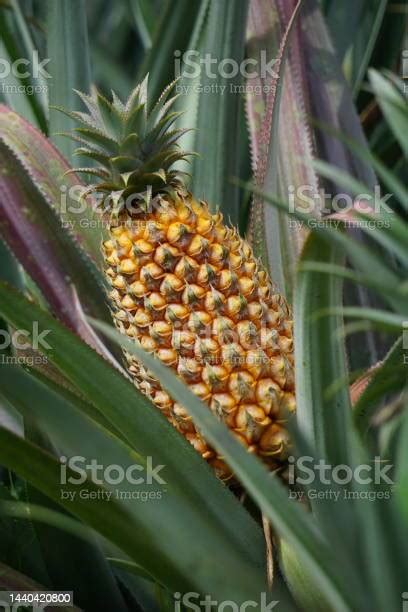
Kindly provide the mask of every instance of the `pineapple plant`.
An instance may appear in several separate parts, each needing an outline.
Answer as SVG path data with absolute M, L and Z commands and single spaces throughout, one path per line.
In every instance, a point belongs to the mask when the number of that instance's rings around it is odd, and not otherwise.
M 75 610 L 131 612 L 191 609 L 191 594 L 243 608 L 252 603 L 289 612 L 399 610 L 407 598 L 408 436 L 405 331 L 407 316 L 406 192 L 401 179 L 408 116 L 397 55 L 384 62 L 384 41 L 398 41 L 399 13 L 365 1 L 358 21 L 353 7 L 282 0 L 176 2 L 132 3 L 138 30 L 115 3 L 104 3 L 103 19 L 94 2 L 10 2 L 1 7 L 3 60 L 30 59 L 30 40 L 49 56 L 48 96 L 27 77 L 15 88 L 9 80 L 0 93 L 0 340 L 18 330 L 46 332 L 52 348 L 22 351 L 10 346 L 0 352 L 0 590 L 73 591 Z M 149 90 L 152 101 L 175 76 L 174 52 L 191 48 L 220 59 L 281 58 L 268 95 L 249 78 L 246 105 L 221 73 L 216 77 L 225 94 L 196 95 L 186 88 L 176 106 L 188 111 L 178 122 L 170 87 L 155 106 L 148 100 L 144 81 L 125 104 L 115 95 L 110 103 L 92 88 L 117 92 L 126 100 L 135 77 L 150 73 Z M 287 203 L 288 187 L 327 184 L 355 195 L 373 192 L 377 184 L 394 194 L 380 224 L 351 209 L 344 226 Z M 282 481 L 279 469 L 289 451 L 296 461 L 305 456 L 353 469 L 380 460 L 396 485 L 351 482 L 335 488 L 338 501 L 318 477 L 309 485 Z M 150 464 L 162 468 L 163 484 L 116 483 L 89 470 L 80 496 L 72 457 L 125 470 Z M 83 157 L 93 158 L 85 173 L 98 179 L 84 191 L 84 200 L 102 199 L 103 223 L 96 223 L 92 208 L 69 198 L 80 182 L 73 169 L 75 140 Z M 185 149 L 197 151 L 188 182 L 176 127 L 194 127 Z M 295 364 L 291 344 L 292 314 L 254 254 L 260 257 L 293 308 Z M 94 93 L 81 97 L 89 112 L 66 116 L 53 110 L 57 106 L 80 111 L 76 90 Z M 73 142 L 58 135 L 72 130 L 74 120 L 83 123 Z M 396 74 L 366 70 L 371 53 L 374 67 L 389 66 Z M 286 424 L 286 414 L 294 410 L 293 367 L 296 371 L 296 415 Z M 339 67 L 343 58 L 358 112 Z M 130 377 L 116 362 L 124 347 Z M 230 224 L 243 232 L 251 225 L 251 248 Z M 230 176 L 242 179 L 248 193 L 229 183 Z M 255 199 L 248 201 L 251 160 Z M 375 96 L 360 88 L 366 74 Z M 145 20 L 152 6 L 163 18 Z M 214 79 L 202 73 L 203 92 Z M 69 486 L 60 485 L 63 464 Z M 102 246 L 100 227 L 108 223 Z M 218 204 L 227 224 L 211 205 Z
M 109 237 L 102 244 L 106 279 L 111 287 L 109 294 L 113 319 L 119 330 L 176 371 L 179 376 L 231 430 L 248 451 L 261 457 L 271 469 L 278 469 L 286 457 L 289 443 L 284 419 L 295 409 L 292 322 L 289 308 L 284 298 L 273 286 L 260 261 L 256 259 L 248 242 L 241 238 L 235 228 L 225 225 L 221 212 L 212 212 L 206 202 L 196 199 L 186 188 L 186 175 L 174 165 L 188 156 L 180 147 L 178 141 L 185 130 L 171 128 L 179 114 L 173 110 L 177 95 L 172 95 L 174 83 L 167 87 L 154 106 L 147 95 L 148 77 L 134 89 L 125 104 L 114 93 L 112 103 L 97 91 L 91 96 L 78 92 L 89 112 L 83 113 L 62 110 L 81 123 L 69 136 L 79 143 L 77 154 L 91 158 L 96 166 L 76 168 L 72 172 L 93 174 L 98 180 L 85 190 L 84 196 L 98 195 L 98 205 L 106 215 Z M 125 352 L 129 371 L 139 389 L 148 396 L 174 426 L 213 467 L 221 479 L 231 478 L 231 472 L 222 457 L 210 447 L 195 426 L 186 408 L 173 400 L 160 383 L 133 355 Z

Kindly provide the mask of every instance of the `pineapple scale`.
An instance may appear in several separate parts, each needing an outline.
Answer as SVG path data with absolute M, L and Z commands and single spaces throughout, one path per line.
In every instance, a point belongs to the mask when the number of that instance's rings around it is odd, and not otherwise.
M 206 203 L 180 191 L 172 195 L 162 195 L 153 199 L 147 213 L 131 214 L 124 212 L 109 226 L 110 239 L 103 243 L 106 274 L 112 287 L 110 295 L 115 323 L 121 332 L 138 341 L 144 349 L 156 355 L 162 362 L 171 367 L 228 427 L 248 451 L 257 455 L 272 469 L 277 469 L 287 456 L 289 443 L 285 422 L 287 415 L 295 410 L 292 323 L 289 309 L 283 297 L 274 290 L 267 274 L 255 259 L 248 243 L 240 237 L 235 229 L 225 226 L 220 213 L 212 214 Z M 231 478 L 231 471 L 222 458 L 207 444 L 184 407 L 173 401 L 160 384 L 132 355 L 126 354 L 129 370 L 138 388 L 149 397 L 173 425 L 213 467 L 221 479 Z

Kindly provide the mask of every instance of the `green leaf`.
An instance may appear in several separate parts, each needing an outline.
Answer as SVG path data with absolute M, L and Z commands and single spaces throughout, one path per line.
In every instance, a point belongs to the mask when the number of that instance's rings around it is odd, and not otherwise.
M 329 179 L 337 184 L 346 188 L 354 195 L 372 195 L 372 190 L 360 180 L 343 170 L 322 160 L 315 160 L 311 163 L 318 173 L 323 177 Z
M 298 110 L 309 107 L 309 93 L 305 83 L 302 43 L 299 28 L 293 28 L 287 43 L 287 55 L 280 64 L 274 64 L 274 71 L 280 75 L 282 99 L 279 110 L 279 121 L 271 114 L 265 115 L 267 100 L 271 96 L 269 79 L 247 78 L 247 121 L 250 133 L 252 169 L 256 176 L 258 165 L 267 163 L 263 158 L 267 153 L 264 146 L 270 151 L 276 149 L 277 164 L 276 181 L 276 191 L 283 199 L 289 193 L 294 193 L 296 198 L 297 188 L 306 185 L 314 192 L 318 192 L 318 178 L 311 164 L 314 154 L 313 134 L 307 116 Z M 277 58 L 282 51 L 279 44 L 283 37 L 296 3 L 290 3 L 280 0 L 273 6 L 265 0 L 254 0 L 250 6 L 248 29 L 248 55 L 258 60 L 266 50 L 268 58 Z M 275 214 L 255 199 L 250 211 L 249 238 L 256 254 L 269 264 L 269 268 L 273 273 L 274 261 L 266 253 L 273 254 L 273 240 L 268 237 L 277 232 Z M 291 301 L 296 265 L 306 233 L 302 228 L 290 226 L 286 219 L 279 215 L 279 229 L 282 238 L 281 243 L 283 266 L 286 282 L 287 298 Z M 276 123 L 277 130 L 271 131 L 271 120 Z M 302 11 L 297 19 L 302 21 Z
M 10 74 L 2 79 L 3 93 L 4 98 L 8 105 L 34 125 L 39 125 L 40 121 L 39 117 L 32 105 L 32 97 L 19 92 L 20 87 L 24 87 L 19 79 L 10 71 Z M 0 54 L 3 59 L 11 64 L 18 55 L 18 51 L 17 50 L 13 56 L 7 49 L 5 39 L 6 35 L 4 17 L 0 9 L 0 23 L 2 27 L 2 38 L 0 41 Z
M 307 110 L 309 116 L 331 126 L 332 130 L 345 134 L 363 147 L 367 146 L 366 141 L 359 117 L 353 102 L 351 93 L 340 67 L 336 53 L 324 19 L 321 13 L 318 2 L 311 0 L 309 10 L 302 15 L 302 54 L 306 65 L 304 72 L 307 87 L 309 92 L 310 104 Z M 323 133 L 315 133 L 317 156 L 354 176 L 359 180 L 373 189 L 377 181 L 371 163 L 362 163 L 356 155 L 351 155 L 330 132 Z M 317 123 L 312 119 L 312 126 Z M 348 10 L 345 4 L 343 10 Z
M 385 186 L 398 200 L 404 209 L 408 209 L 408 191 L 397 175 L 390 170 L 384 163 L 365 146 L 361 145 L 354 139 L 344 135 L 341 131 L 337 130 L 326 124 L 318 121 L 312 121 L 323 132 L 332 136 L 346 145 L 349 150 L 353 152 L 355 156 L 373 167 L 383 182 Z
M 299 562 L 299 558 L 287 544 L 284 539 L 279 542 L 279 549 L 280 565 L 291 592 L 295 600 L 303 610 L 313 610 L 313 612 L 327 612 L 331 608 L 327 601 L 323 599 L 320 592 L 316 590 L 313 580 L 311 580 L 306 567 Z
M 363 230 L 369 235 L 374 236 L 377 241 L 392 252 L 408 267 L 408 257 L 406 247 L 408 239 L 408 225 L 399 219 L 398 215 L 388 208 L 383 211 L 381 203 L 377 201 L 376 196 L 368 187 L 350 175 L 339 169 L 321 160 L 314 160 L 313 165 L 321 176 L 335 181 L 340 185 L 344 185 L 357 199 L 353 204 L 353 208 L 349 208 L 344 214 L 352 221 L 354 213 L 356 218 L 366 222 L 361 224 Z M 367 208 L 371 208 L 372 212 L 364 212 Z
M 384 290 L 382 298 L 398 311 L 404 312 L 406 307 L 406 300 L 403 293 L 398 291 L 401 281 L 397 275 L 384 264 L 383 260 L 376 251 L 354 239 L 354 238 L 343 233 L 342 229 L 332 224 L 329 219 L 321 220 L 316 218 L 312 215 L 303 212 L 297 209 L 289 210 L 289 206 L 286 202 L 268 195 L 252 186 L 251 191 L 262 196 L 264 200 L 272 205 L 277 207 L 302 223 L 316 234 L 320 236 L 327 242 L 334 242 L 339 246 L 345 250 L 355 268 L 365 276 L 374 279 L 373 270 L 374 268 L 377 279 L 380 275 L 385 285 L 386 286 L 394 286 L 395 291 L 391 293 Z M 247 185 L 243 187 L 250 189 Z
M 0 9 L 1 43 L 4 47 L 6 59 L 11 64 L 16 61 L 25 60 L 27 70 L 18 72 L 16 76 L 11 70 L 2 83 L 2 90 L 9 105 L 17 111 L 22 113 L 28 119 L 40 127 L 46 132 L 47 128 L 46 120 L 48 112 L 47 99 L 48 82 L 40 70 L 33 70 L 37 63 L 34 58 L 36 54 L 40 63 L 41 61 L 38 51 L 35 47 L 28 26 L 20 8 L 19 2 L 12 0 L 10 15 L 4 7 Z M 22 72 L 25 76 L 20 76 Z
M 141 566 L 129 561 L 123 559 L 117 558 L 108 557 L 107 559 L 109 563 L 118 568 L 149 580 L 153 580 L 153 577 L 144 570 Z
M 341 575 L 337 572 L 334 561 L 326 542 L 316 533 L 314 524 L 298 505 L 290 501 L 284 487 L 277 478 L 270 474 L 258 460 L 242 448 L 223 423 L 219 422 L 204 403 L 192 393 L 176 375 L 152 355 L 146 352 L 136 343 L 126 338 L 105 324 L 94 320 L 93 325 L 105 333 L 108 337 L 122 345 L 126 350 L 137 357 L 161 382 L 163 386 L 176 401 L 185 406 L 208 442 L 220 452 L 252 497 L 258 503 L 264 514 L 268 517 L 279 534 L 290 542 L 299 557 L 310 569 L 310 574 L 322 590 L 329 601 L 339 610 L 349 610 L 352 606 L 351 601 L 356 593 L 351 594 L 342 582 L 345 572 Z
M 346 370 L 344 350 L 340 340 L 335 338 L 336 333 L 342 322 L 341 315 L 316 321 L 315 312 L 326 307 L 331 308 L 342 300 L 342 283 L 335 276 L 324 276 L 311 272 L 300 271 L 298 275 L 294 304 L 295 338 L 295 359 L 297 364 L 296 373 L 297 420 L 301 431 L 318 454 L 329 459 L 334 463 L 340 463 L 347 458 L 347 430 L 350 424 L 350 401 L 347 387 L 342 387 L 334 397 L 328 393 L 329 387 L 339 379 L 346 378 Z M 338 265 L 343 259 L 342 251 L 323 242 L 321 238 L 314 235 L 307 240 L 300 262 L 316 261 Z
M 208 0 L 201 2 L 191 2 L 191 0 L 178 0 L 177 3 L 169 2 L 166 5 L 152 41 L 152 46 L 140 69 L 138 77 L 139 81 L 149 73 L 149 91 L 152 99 L 157 99 L 168 84 L 175 79 L 175 60 L 180 58 L 186 49 L 195 47 L 189 47 L 190 36 L 194 29 L 197 17 Z
M 289 100 L 294 101 L 285 87 L 286 70 L 292 38 L 294 34 L 296 21 L 300 14 L 302 2 L 297 2 L 296 7 L 282 23 L 283 32 L 277 52 L 278 63 L 275 70 L 276 76 L 268 82 L 269 90 L 265 104 L 264 116 L 258 134 L 252 134 L 253 155 L 256 156 L 256 165 L 255 180 L 258 187 L 264 191 L 276 195 L 287 190 L 289 179 L 279 175 L 278 166 L 288 173 L 288 160 L 280 144 L 279 131 L 282 99 L 287 104 L 287 110 L 282 110 L 284 120 L 287 126 Z M 252 205 L 251 218 L 251 239 L 256 255 L 261 258 L 270 271 L 273 280 L 284 294 L 290 299 L 293 287 L 294 262 L 299 253 L 301 238 L 299 232 L 290 230 L 285 217 L 278 211 L 264 206 L 263 200 L 256 196 Z M 254 114 L 259 113 L 258 104 L 253 107 L 249 101 L 249 116 L 254 122 Z M 286 87 L 293 87 L 293 73 L 289 73 L 290 79 Z M 303 125 L 303 139 L 310 145 Z M 266 34 L 261 30 L 258 35 Z M 258 6 L 258 12 L 262 9 Z M 256 17 L 252 18 L 257 22 Z M 306 145 L 306 150 L 310 153 Z
M 314 318 L 330 315 L 341 314 L 347 318 L 355 318 L 374 323 L 378 325 L 382 330 L 382 328 L 393 331 L 397 333 L 401 331 L 403 324 L 406 320 L 406 316 L 369 308 L 351 307 L 332 307 L 327 309 L 323 308 L 315 311 Z
M 355 40 L 359 30 L 361 16 L 365 5 L 367 4 L 366 0 L 357 0 L 351 5 L 335 2 L 331 2 L 328 8 L 326 18 L 333 40 L 337 57 L 341 63 L 348 50 Z
M 151 49 L 152 43 L 150 32 L 148 27 L 140 4 L 140 0 L 128 0 L 129 7 L 134 19 L 134 21 L 139 38 L 142 44 L 142 46 L 145 52 Z
M 133 81 L 123 65 L 119 65 L 111 55 L 108 49 L 104 48 L 102 45 L 98 46 L 94 43 L 90 49 L 94 80 L 99 83 L 102 90 L 107 91 L 111 89 L 117 93 L 122 98 L 126 98 L 132 89 Z
M 181 590 L 195 586 L 204 592 L 216 593 L 223 598 L 233 593 L 238 601 L 264 589 L 262 537 L 260 531 L 240 504 L 216 478 L 197 453 L 163 417 L 155 407 L 129 382 L 93 351 L 44 312 L 27 301 L 10 288 L 0 284 L 0 314 L 18 329 L 30 329 L 34 321 L 38 321 L 39 331 L 49 328 L 52 350 L 45 351 L 49 359 L 60 370 L 121 434 L 129 446 L 141 456 L 153 456 L 156 462 L 165 465 L 167 488 L 165 503 L 146 502 L 144 506 L 132 505 L 118 521 L 123 523 L 117 535 L 116 519 L 106 515 L 106 508 L 97 516 L 93 506 L 83 515 L 83 502 L 79 504 L 82 518 L 92 526 L 102 519 L 110 522 L 98 526 L 99 531 L 112 539 L 114 533 L 115 543 L 137 561 L 143 556 L 143 566 L 169 587 Z M 31 459 L 15 462 L 22 452 L 18 447 L 12 455 L 3 444 L 0 448 L 0 462 L 8 465 L 13 461 L 13 467 L 35 486 L 58 502 L 59 490 L 55 470 L 50 463 L 45 474 L 39 469 L 26 469 L 31 463 Z M 226 576 L 214 571 L 214 563 L 220 567 L 228 566 L 232 572 Z M 138 527 L 130 527 L 127 519 L 137 511 Z M 36 450 L 35 455 L 41 463 L 40 452 Z M 134 536 L 121 538 L 130 531 Z M 159 549 L 161 562 L 157 563 Z M 75 515 L 74 508 L 67 508 Z
M 312 271 L 327 274 L 331 274 L 354 282 L 360 285 L 364 285 L 381 293 L 385 290 L 401 296 L 406 295 L 407 292 L 402 285 L 396 286 L 393 284 L 384 285 L 384 280 L 360 274 L 348 268 L 323 262 L 303 262 L 299 264 L 298 271 Z
M 405 400 L 404 412 L 398 448 L 397 463 L 397 485 L 396 489 L 397 501 L 404 515 L 405 524 L 408 525 L 408 468 L 407 470 L 408 462 L 408 419 L 407 417 L 408 413 L 406 401 Z
M 375 46 L 384 18 L 385 13 L 387 6 L 387 0 L 370 0 L 365 2 L 363 17 L 359 25 L 359 36 L 355 37 L 352 53 L 352 66 L 351 83 L 354 97 L 357 96 L 368 67 L 370 63 Z
M 369 72 L 369 80 L 382 111 L 396 139 L 400 145 L 404 153 L 405 157 L 408 157 L 408 144 L 405 136 L 408 129 L 408 107 L 406 101 L 395 86 L 378 71 L 371 69 Z
M 18 502 L 0 502 L 0 515 L 32 523 L 39 540 L 41 552 L 47 564 L 47 568 L 52 580 L 52 586 L 54 590 L 71 590 L 74 586 L 74 601 L 84 609 L 89 609 L 93 606 L 103 607 L 108 605 L 119 612 L 127 611 L 117 584 L 100 547 L 96 545 L 95 533 L 78 521 L 71 518 L 67 515 L 37 504 Z
M 49 588 L 52 586 L 41 552 L 40 546 L 31 522 L 24 520 L 13 519 L 0 510 L 0 535 L 1 539 L 0 558 L 0 562 L 5 564 Z M 0 485 L 0 499 L 2 503 L 15 502 L 18 495 L 17 490 L 19 483 L 15 483 L 16 477 L 9 476 L 1 479 L 12 485 L 7 487 L 3 484 Z M 2 426 L 8 426 L 2 422 Z
M 27 486 L 24 499 L 30 502 L 30 510 L 34 504 L 35 510 L 25 517 L 36 522 L 31 525 L 41 556 L 45 563 L 52 587 L 56 590 L 70 590 L 75 584 L 75 602 L 85 610 L 96 605 L 102 608 L 105 604 L 113 609 L 125 612 L 124 602 L 112 573 L 94 533 L 89 529 L 84 537 L 85 526 L 72 520 L 68 514 L 56 513 L 58 506 L 33 487 Z M 76 422 L 77 431 L 84 432 L 83 425 L 66 413 L 65 405 L 56 392 L 60 388 L 38 374 L 39 378 L 36 382 L 18 366 L 10 365 L 0 371 L 0 392 L 24 417 L 26 439 L 39 444 L 46 450 L 58 447 L 60 452 L 68 453 L 60 439 L 64 440 L 63 432 L 72 431 L 73 422 Z M 83 447 L 76 446 L 72 455 L 83 453 Z M 50 444 L 44 434 L 56 432 Z M 33 409 L 33 402 L 27 398 L 36 398 L 35 405 L 41 406 L 40 410 Z M 46 421 L 45 426 L 41 427 L 41 416 Z M 75 401 L 84 404 L 77 396 L 73 396 Z M 22 512 L 20 518 L 24 518 L 23 508 L 19 507 Z M 88 440 L 92 440 L 92 435 L 88 432 Z M 65 394 L 70 395 L 66 389 Z M 3 506 L 0 511 L 5 511 Z M 77 433 L 76 438 L 80 439 Z
M 351 174 L 363 183 L 369 185 L 372 190 L 377 181 L 371 164 L 360 160 L 356 155 L 352 154 L 334 138 L 313 130 L 313 123 L 310 118 L 316 117 L 341 131 L 363 145 L 366 141 L 358 114 L 353 102 L 351 93 L 340 67 L 337 54 L 324 18 L 321 13 L 321 3 L 314 0 L 308 0 L 308 6 L 301 12 L 300 19 L 301 24 L 300 43 L 301 53 L 295 67 L 298 73 L 298 88 L 305 90 L 304 97 L 305 103 L 297 107 L 297 111 L 301 116 L 304 112 L 310 123 L 311 141 L 315 155 Z M 350 362 L 358 367 L 365 367 L 378 359 L 378 354 L 381 348 L 376 337 L 371 332 L 364 335 L 365 351 L 359 351 L 350 347 L 349 354 Z M 336 27 L 336 34 L 346 36 L 352 31 L 357 19 L 360 2 L 354 3 L 352 7 L 344 3 L 338 6 L 332 2 L 331 7 L 334 11 L 342 14 L 340 22 L 345 18 L 348 23 L 347 33 L 343 33 L 340 28 Z M 372 302 L 370 294 L 362 286 L 357 290 L 345 285 L 345 302 L 352 304 L 358 303 L 363 305 Z M 319 191 L 315 191 L 315 182 L 303 181 L 300 187 L 308 188 L 316 206 L 322 209 L 324 204 Z M 330 184 L 326 190 L 336 193 L 336 185 Z M 279 196 L 283 200 L 287 199 L 287 192 Z M 352 12 L 348 20 L 342 15 Z M 287 133 L 280 138 L 286 143 Z M 365 237 L 360 235 L 360 240 L 366 242 Z M 282 5 L 288 4 L 283 0 L 279 0 Z M 306 164 L 311 156 L 306 155 Z M 298 202 L 300 206 L 305 205 L 302 197 L 303 202 Z M 291 149 L 290 141 L 286 146 Z M 289 192 L 296 197 L 296 192 Z
M 71 110 L 81 110 L 79 98 L 75 93 L 74 89 L 89 93 L 91 80 L 86 15 L 86 4 L 84 0 L 60 0 L 56 2 L 48 0 L 47 31 L 47 53 L 51 59 L 49 70 L 51 75 L 49 93 L 49 103 L 53 106 L 62 106 Z M 50 110 L 49 130 L 53 141 L 71 166 L 75 165 L 73 154 L 75 146 L 70 140 L 57 135 L 56 133 L 70 131 L 76 124 L 66 116 L 55 110 Z
M 0 105 L 0 139 L 22 166 L 21 175 L 25 173 L 29 176 L 22 180 L 33 183 L 31 189 L 40 192 L 45 201 L 60 217 L 59 225 L 63 226 L 66 234 L 72 234 L 83 246 L 91 258 L 99 265 L 102 261 L 100 246 L 101 239 L 100 216 L 93 212 L 88 204 L 80 200 L 81 191 L 85 187 L 77 175 L 65 175 L 70 167 L 49 140 L 28 122 L 5 106 Z M 98 274 L 95 269 L 92 274 Z M 98 229 L 91 229 L 96 225 Z
M 17 501 L 0 501 L 0 514 L 6 516 L 28 521 L 40 522 L 54 527 L 60 530 L 73 535 L 88 542 L 94 540 L 94 533 L 81 522 L 66 515 L 59 511 L 52 510 L 43 506 Z
M 60 463 L 54 458 L 34 445 L 20 438 L 0 426 L 0 439 L 2 443 L 0 450 L 1 462 L 15 471 L 49 497 L 63 506 L 70 512 L 75 515 L 131 555 L 136 554 L 140 541 L 137 533 L 138 525 L 134 523 L 128 512 L 119 501 L 111 500 L 108 514 L 106 508 L 106 502 L 101 501 L 102 497 L 103 487 L 93 484 L 91 480 L 85 480 L 86 489 L 90 492 L 95 492 L 95 500 L 91 503 L 78 496 L 75 502 L 61 499 L 60 470 Z M 75 493 L 75 485 L 68 484 L 63 486 L 66 492 L 71 491 Z M 67 481 L 76 473 L 67 469 Z
M 212 77 L 207 69 L 201 69 L 200 83 L 203 89 L 199 96 L 195 137 L 193 148 L 200 156 L 193 161 L 192 180 L 192 189 L 196 196 L 207 200 L 214 211 L 218 205 L 225 216 L 233 225 L 238 226 L 240 193 L 236 185 L 231 183 L 231 178 L 239 175 L 240 153 L 237 143 L 240 122 L 243 118 L 239 90 L 244 85 L 240 73 L 232 78 L 219 74 L 220 63 Z M 210 54 L 214 58 L 226 58 L 240 66 L 244 56 L 245 25 L 248 8 L 248 1 L 232 2 L 225 0 L 213 0 L 210 4 L 205 33 L 199 51 L 200 58 Z M 194 80 L 184 77 L 183 84 L 192 86 Z M 199 62 L 197 54 L 195 61 Z
M 12 9 L 14 13 L 14 19 L 17 31 L 20 38 L 21 44 L 24 51 L 24 55 L 30 62 L 34 63 L 33 57 L 38 51 L 35 47 L 30 31 L 20 7 L 18 0 L 10 0 Z M 48 114 L 48 110 L 47 89 L 48 83 L 40 68 L 38 76 L 33 74 L 31 76 L 33 83 L 39 86 L 39 92 L 36 94 L 41 105 L 43 113 L 47 118 Z
M 406 383 L 406 366 L 404 363 L 404 355 L 402 345 L 402 339 L 398 339 L 395 343 L 385 358 L 380 368 L 376 369 L 366 388 L 359 398 L 353 409 L 353 418 L 356 426 L 361 435 L 365 435 L 370 426 L 370 422 L 380 402 L 386 393 L 401 391 Z
M 105 293 L 100 277 L 94 265 L 71 235 L 63 230 L 59 219 L 19 161 L 0 140 L 0 155 L 3 171 L 0 177 L 0 208 L 1 212 L 0 233 L 26 271 L 37 284 L 48 304 L 56 315 L 101 352 L 107 353 L 84 319 L 82 309 L 86 312 L 97 312 L 105 319 L 111 318 L 105 302 Z M 79 303 L 78 296 L 83 301 Z
M 342 280 L 334 275 L 320 275 L 312 271 L 298 271 L 294 301 L 296 385 L 297 421 L 300 433 L 318 460 L 323 459 L 331 465 L 353 464 L 352 451 L 353 447 L 350 435 L 351 420 L 351 409 L 348 385 L 344 383 L 348 376 L 343 338 L 336 332 L 343 327 L 341 312 L 336 316 L 319 319 L 314 315 L 322 308 L 333 309 L 333 305 L 342 302 Z M 348 552 L 358 532 L 353 509 L 344 499 L 341 487 L 337 487 L 341 496 L 335 501 L 330 497 L 322 502 L 318 497 L 311 501 L 312 510 L 320 520 L 329 540 L 335 544 L 339 557 L 343 554 L 343 561 L 347 560 Z M 324 242 L 319 236 L 313 234 L 307 239 L 300 262 L 326 262 L 331 265 L 338 265 L 344 260 L 344 252 L 338 246 Z

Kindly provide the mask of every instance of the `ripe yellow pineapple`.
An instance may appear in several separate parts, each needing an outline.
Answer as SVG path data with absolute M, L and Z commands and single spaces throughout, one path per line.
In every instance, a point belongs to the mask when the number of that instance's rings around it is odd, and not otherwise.
M 97 166 L 75 170 L 94 174 L 99 180 L 86 191 L 101 195 L 104 207 L 109 213 L 108 227 L 110 236 L 103 244 L 107 278 L 112 287 L 110 294 L 113 315 L 117 328 L 174 369 L 185 382 L 233 432 L 249 451 L 258 455 L 273 468 L 279 466 L 287 451 L 288 437 L 284 426 L 286 413 L 295 410 L 294 389 L 292 323 L 288 307 L 283 297 L 274 291 L 267 274 L 256 260 L 248 243 L 241 238 L 235 229 L 226 226 L 220 213 L 211 213 L 206 202 L 196 200 L 186 189 L 183 173 L 174 168 L 174 163 L 187 157 L 176 142 L 184 131 L 170 129 L 179 114 L 171 110 L 176 97 L 170 97 L 173 85 L 167 88 L 153 108 L 148 103 L 146 78 L 133 92 L 124 105 L 114 93 L 112 103 L 98 93 L 89 96 L 79 93 L 90 113 L 67 113 L 83 124 L 71 136 L 81 144 L 78 153 L 96 160 Z M 156 380 L 133 356 L 126 354 L 129 370 L 138 386 L 214 468 L 221 479 L 229 478 L 230 471 L 223 461 L 203 439 L 185 408 L 173 401 Z

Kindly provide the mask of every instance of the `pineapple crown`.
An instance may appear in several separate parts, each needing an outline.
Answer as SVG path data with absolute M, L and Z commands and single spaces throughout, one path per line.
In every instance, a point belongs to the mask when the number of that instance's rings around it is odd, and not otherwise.
M 148 76 L 136 86 L 124 104 L 113 90 L 111 102 L 95 89 L 90 96 L 76 90 L 89 112 L 70 111 L 61 107 L 54 107 L 81 124 L 71 132 L 61 133 L 80 144 L 74 154 L 88 157 L 97 163 L 91 167 L 77 167 L 68 172 L 92 174 L 98 181 L 89 187 L 84 195 L 99 192 L 105 195 L 104 201 L 109 200 L 117 211 L 121 209 L 129 196 L 135 197 L 142 202 L 148 203 L 152 196 L 174 190 L 184 190 L 183 172 L 173 168 L 174 162 L 187 159 L 192 153 L 182 151 L 177 141 L 188 129 L 170 129 L 182 112 L 176 112 L 172 108 L 178 95 L 170 96 L 177 81 L 170 84 L 163 92 L 156 103 L 151 108 L 148 99 Z

